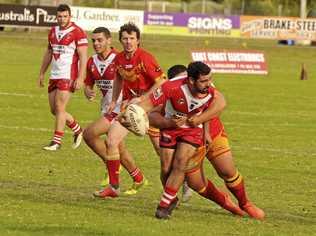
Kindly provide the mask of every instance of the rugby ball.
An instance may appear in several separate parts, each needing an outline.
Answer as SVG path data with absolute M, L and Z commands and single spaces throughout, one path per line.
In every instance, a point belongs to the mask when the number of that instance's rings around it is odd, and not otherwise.
M 149 126 L 149 122 L 148 117 L 146 113 L 143 108 L 135 104 L 129 104 L 123 114 L 124 119 L 121 122 L 121 124 L 136 135 L 139 136 L 143 136 L 147 133 Z

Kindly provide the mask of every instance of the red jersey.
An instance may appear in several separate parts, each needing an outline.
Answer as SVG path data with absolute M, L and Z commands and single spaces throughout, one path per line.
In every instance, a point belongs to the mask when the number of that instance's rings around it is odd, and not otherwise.
M 153 56 L 151 54 L 140 48 L 138 48 L 130 60 L 126 58 L 125 52 L 119 53 L 115 59 L 115 61 L 117 72 L 123 80 L 123 100 L 129 99 L 140 96 L 149 90 L 154 84 L 156 79 L 162 75 L 163 73 L 160 67 Z
M 105 59 L 101 58 L 96 54 L 92 56 L 88 59 L 87 66 L 87 71 L 86 78 L 84 81 L 85 84 L 93 87 L 95 84 L 99 89 L 103 96 L 101 103 L 101 109 L 103 113 L 106 113 L 108 106 L 112 100 L 113 83 L 116 76 L 116 72 L 115 67 L 114 60 L 118 52 L 114 49 L 112 49 Z M 119 104 L 122 101 L 118 101 Z M 119 100 L 121 99 L 120 96 Z
M 65 29 L 61 29 L 57 26 L 52 27 L 50 31 L 48 36 L 49 48 L 52 49 L 53 55 L 51 63 L 51 75 L 50 79 L 70 79 L 75 80 L 78 75 L 78 66 L 79 56 L 76 49 L 79 47 L 88 45 L 87 37 L 84 31 L 79 27 L 73 23 L 71 23 L 70 26 Z
M 172 118 L 178 116 L 186 116 L 190 117 L 193 115 L 200 114 L 209 107 L 214 97 L 214 88 L 210 87 L 206 96 L 202 98 L 198 98 L 193 96 L 189 87 L 188 82 L 188 78 L 181 78 L 179 79 L 165 82 L 162 86 L 154 91 L 150 96 L 151 101 L 155 107 L 163 103 L 164 108 L 163 110 L 166 118 Z M 188 126 L 184 126 L 180 128 L 189 128 Z M 202 128 L 202 125 L 198 126 Z

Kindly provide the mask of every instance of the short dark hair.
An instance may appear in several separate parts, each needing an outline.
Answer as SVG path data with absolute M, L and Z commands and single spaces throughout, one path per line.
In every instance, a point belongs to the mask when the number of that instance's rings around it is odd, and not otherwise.
M 104 27 L 99 27 L 95 28 L 92 32 L 93 34 L 98 33 L 103 33 L 106 38 L 111 38 L 111 33 L 108 28 Z
M 191 62 L 188 66 L 187 73 L 188 71 L 188 77 L 189 77 L 196 81 L 201 75 L 207 75 L 211 72 L 211 68 L 206 64 L 200 61 L 195 61 L 197 62 Z
M 68 11 L 69 13 L 69 15 L 71 15 L 71 11 L 70 7 L 66 4 L 61 4 L 59 5 L 58 6 L 56 12 L 61 12 Z
M 175 65 L 169 68 L 167 72 L 168 79 L 171 79 L 175 77 L 179 74 L 187 71 L 187 70 L 186 66 L 180 64 L 176 64 L 178 65 Z
M 137 39 L 139 40 L 140 38 L 140 31 L 139 29 L 134 23 L 131 22 L 127 23 L 121 26 L 119 32 L 119 39 L 121 42 L 122 34 L 125 31 L 129 34 L 133 33 L 131 32 L 136 32 Z

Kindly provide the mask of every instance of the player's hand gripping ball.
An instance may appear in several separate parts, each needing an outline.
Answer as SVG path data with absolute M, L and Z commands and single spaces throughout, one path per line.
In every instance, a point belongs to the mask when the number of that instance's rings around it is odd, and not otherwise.
M 146 113 L 143 109 L 143 108 L 135 104 L 131 104 L 126 107 L 126 109 L 121 115 L 118 120 L 123 126 L 133 133 L 138 136 L 143 136 L 147 133 L 149 126 L 149 122 L 148 117 Z

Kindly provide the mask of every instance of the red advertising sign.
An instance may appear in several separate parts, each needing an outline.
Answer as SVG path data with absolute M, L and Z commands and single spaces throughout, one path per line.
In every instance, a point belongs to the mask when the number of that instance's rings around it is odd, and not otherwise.
M 212 73 L 224 73 L 247 74 L 267 74 L 268 70 L 266 61 L 264 53 L 260 51 L 250 50 L 227 50 L 223 49 L 221 50 L 192 50 L 191 54 L 193 61 L 202 61 L 210 66 L 212 70 Z

